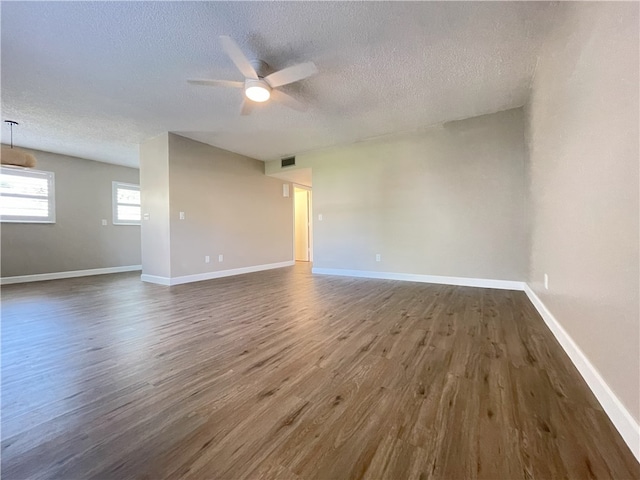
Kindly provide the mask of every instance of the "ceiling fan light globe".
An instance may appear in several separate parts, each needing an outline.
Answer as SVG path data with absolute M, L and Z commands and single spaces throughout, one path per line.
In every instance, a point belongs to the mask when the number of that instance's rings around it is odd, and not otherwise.
M 260 80 L 247 80 L 245 87 L 245 94 L 248 99 L 260 103 L 269 100 L 271 95 L 270 91 L 270 87 L 264 81 Z

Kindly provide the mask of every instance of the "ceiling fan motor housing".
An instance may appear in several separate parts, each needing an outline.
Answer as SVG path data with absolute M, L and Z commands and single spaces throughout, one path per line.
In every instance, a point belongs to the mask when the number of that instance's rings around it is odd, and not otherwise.
M 274 72 L 272 68 L 265 62 L 258 59 L 256 59 L 249 62 L 254 69 L 260 79 L 265 77 Z

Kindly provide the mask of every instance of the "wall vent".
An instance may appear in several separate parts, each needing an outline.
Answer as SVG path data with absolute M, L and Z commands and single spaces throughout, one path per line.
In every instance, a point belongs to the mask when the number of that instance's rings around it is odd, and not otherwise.
M 282 158 L 281 161 L 281 167 L 284 167 L 295 166 L 295 156 L 291 156 L 291 157 Z

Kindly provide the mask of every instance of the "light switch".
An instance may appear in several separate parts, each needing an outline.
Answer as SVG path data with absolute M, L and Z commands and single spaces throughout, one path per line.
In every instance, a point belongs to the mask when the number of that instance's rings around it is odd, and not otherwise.
M 180 220 L 184 220 L 185 218 L 185 212 L 179 212 L 179 218 Z
M 102 226 L 107 226 L 108 224 L 107 220 L 106 219 L 102 219 Z
M 318 220 L 321 221 L 323 220 L 323 215 L 321 214 L 318 215 Z

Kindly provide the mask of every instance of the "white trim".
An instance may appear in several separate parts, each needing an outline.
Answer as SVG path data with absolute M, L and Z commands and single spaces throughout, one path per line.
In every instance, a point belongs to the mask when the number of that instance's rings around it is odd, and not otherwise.
M 529 286 L 525 284 L 525 292 L 528 297 L 547 325 L 580 373 L 600 403 L 602 407 L 638 461 L 640 461 L 640 426 L 607 384 L 595 367 L 540 299 Z
M 48 186 L 47 201 L 48 213 L 47 217 L 31 216 L 4 216 L 0 215 L 0 223 L 7 223 L 38 224 L 56 224 L 55 189 L 55 173 L 53 172 L 38 170 L 30 168 L 2 165 L 0 168 L 0 175 L 45 179 Z M 30 199 L 40 199 L 44 198 L 36 195 L 28 194 L 11 194 L 7 193 L 0 196 L 5 198 L 20 197 Z
M 353 270 L 341 269 L 317 268 L 312 268 L 312 274 L 332 275 L 365 278 L 395 280 L 463 286 L 512 290 L 516 290 L 520 291 L 524 290 L 524 282 L 517 281 L 486 279 L 428 275 L 385 272 Z
M 138 204 L 118 203 L 118 189 L 129 190 L 140 192 L 140 185 L 127 183 L 118 181 L 112 181 L 112 225 L 126 225 L 141 226 L 142 213 L 141 202 Z M 129 206 L 135 206 L 140 207 L 140 220 L 136 221 L 132 220 L 120 220 L 118 217 L 118 205 Z
M 32 282 L 52 280 L 98 275 L 134 271 L 138 271 L 142 269 L 142 265 L 131 265 L 129 266 L 110 267 L 93 269 L 70 271 L 28 275 L 5 277 L 0 278 L 0 285 L 6 285 L 11 284 Z
M 225 277 L 266 270 L 293 266 L 296 262 L 292 260 L 276 263 L 259 265 L 219 271 L 208 272 L 177 277 L 165 277 L 143 274 L 141 276 L 141 280 L 146 282 L 169 286 L 177 285 Z
M 169 277 L 165 277 L 153 275 L 145 274 L 141 274 L 141 281 L 149 283 L 152 283 L 161 285 L 170 286 L 171 284 L 171 280 Z

